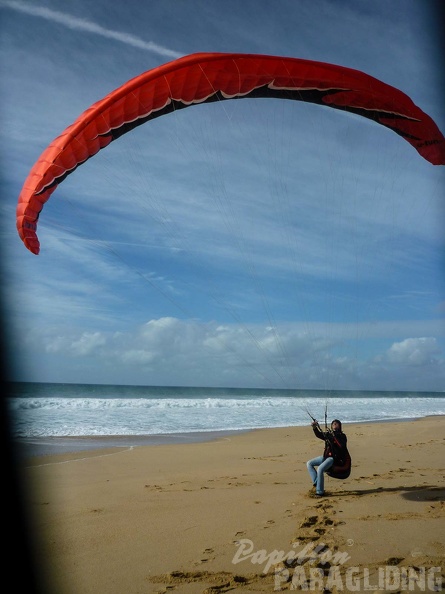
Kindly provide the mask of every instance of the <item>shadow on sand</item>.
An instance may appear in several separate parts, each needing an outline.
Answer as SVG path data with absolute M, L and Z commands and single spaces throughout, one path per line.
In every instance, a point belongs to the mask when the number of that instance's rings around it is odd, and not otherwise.
M 340 496 L 363 496 L 380 493 L 399 493 L 404 498 L 413 501 L 445 501 L 445 488 L 429 485 L 407 487 L 405 486 L 393 487 L 378 487 L 370 489 L 345 490 L 341 492 L 333 494 L 331 495 Z

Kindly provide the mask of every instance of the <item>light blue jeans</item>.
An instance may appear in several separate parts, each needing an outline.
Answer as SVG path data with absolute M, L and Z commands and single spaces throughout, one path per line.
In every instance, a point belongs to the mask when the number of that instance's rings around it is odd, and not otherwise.
M 307 461 L 307 467 L 313 484 L 316 488 L 316 493 L 320 495 L 324 494 L 324 473 L 333 465 L 334 461 L 333 457 L 329 457 L 324 460 L 322 455 Z M 314 469 L 318 466 L 317 470 Z

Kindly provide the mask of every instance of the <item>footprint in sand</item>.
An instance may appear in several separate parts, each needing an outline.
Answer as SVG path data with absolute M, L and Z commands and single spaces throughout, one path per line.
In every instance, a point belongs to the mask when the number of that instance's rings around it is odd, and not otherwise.
M 305 519 L 300 525 L 300 528 L 304 528 L 311 527 L 316 524 L 318 520 L 318 516 L 314 515 L 316 516 L 310 516 L 306 518 Z
M 325 503 L 321 503 L 317 505 L 316 504 L 315 508 L 323 511 L 326 512 L 334 507 L 333 506 L 332 504 Z
M 145 488 L 149 488 L 151 490 L 161 491 L 163 490 L 162 486 L 154 484 L 155 485 L 147 484 L 146 483 Z
M 238 538 L 243 536 L 247 533 L 244 531 L 239 531 L 235 533 L 235 540 L 231 541 L 234 543 L 236 543 L 238 542 Z
M 198 561 L 193 564 L 196 565 L 200 565 L 200 564 L 208 562 L 214 559 L 214 557 L 211 557 L 211 554 L 214 553 L 214 549 L 212 548 L 206 548 L 202 553 L 206 556 L 202 558 Z

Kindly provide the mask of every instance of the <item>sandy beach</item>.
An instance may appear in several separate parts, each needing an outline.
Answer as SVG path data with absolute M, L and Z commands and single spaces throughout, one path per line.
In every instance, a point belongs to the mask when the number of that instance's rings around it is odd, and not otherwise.
M 305 462 L 323 451 L 323 443 L 315 438 L 310 427 L 260 430 L 199 443 L 115 447 L 29 458 L 23 463 L 26 488 L 25 502 L 31 514 L 39 570 L 47 592 L 62 594 L 118 594 L 250 592 L 288 591 L 305 587 L 317 591 L 436 591 L 445 588 L 445 468 L 444 459 L 445 417 L 431 417 L 412 421 L 344 425 L 353 462 L 352 476 L 343 481 L 327 478 L 325 498 L 314 498 Z

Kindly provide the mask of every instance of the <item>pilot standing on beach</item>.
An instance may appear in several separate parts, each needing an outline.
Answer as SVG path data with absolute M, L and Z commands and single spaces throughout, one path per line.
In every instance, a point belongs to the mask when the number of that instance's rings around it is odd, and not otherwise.
M 316 437 L 325 441 L 325 447 L 322 455 L 312 459 L 307 462 L 308 471 L 312 481 L 313 486 L 316 490 L 316 496 L 320 497 L 324 495 L 324 473 L 329 471 L 336 461 L 342 460 L 347 450 L 347 437 L 342 431 L 342 424 L 338 419 L 334 419 L 331 424 L 331 431 L 323 432 L 320 427 L 317 421 L 312 421 L 312 427 Z

